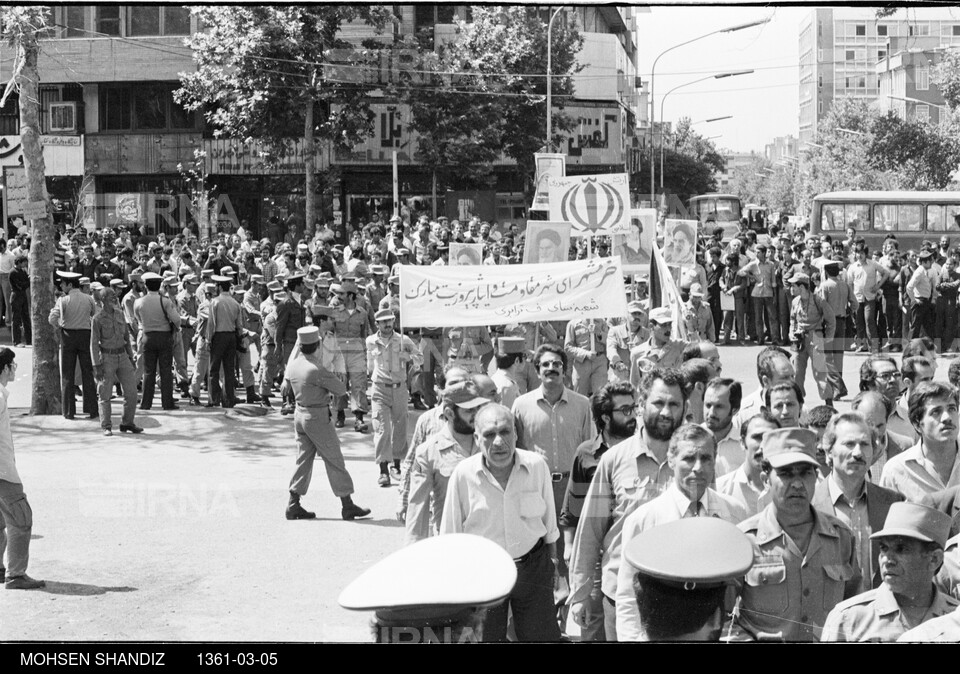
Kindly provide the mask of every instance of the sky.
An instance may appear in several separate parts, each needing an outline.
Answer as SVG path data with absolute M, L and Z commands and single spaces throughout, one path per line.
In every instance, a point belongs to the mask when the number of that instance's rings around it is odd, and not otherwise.
M 638 13 L 638 71 L 646 86 L 654 59 L 665 49 L 719 29 L 769 17 L 768 24 L 731 33 L 720 33 L 670 51 L 659 59 L 654 75 L 655 119 L 659 122 L 662 96 L 675 87 L 720 73 L 754 69 L 754 73 L 691 84 L 669 94 L 664 103 L 664 119 L 675 122 L 682 117 L 689 117 L 695 124 L 695 130 L 703 136 L 721 136 L 712 140 L 718 148 L 741 152 L 762 151 L 777 136 L 798 135 L 799 70 L 798 65 L 799 27 L 813 7 L 744 7 L 688 6 L 684 7 L 652 7 L 648 13 Z M 732 119 L 696 124 L 700 120 L 731 115 Z

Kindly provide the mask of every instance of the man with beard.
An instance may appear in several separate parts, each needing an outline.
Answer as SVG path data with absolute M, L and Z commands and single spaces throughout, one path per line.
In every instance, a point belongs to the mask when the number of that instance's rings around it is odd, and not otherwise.
M 763 468 L 770 485 L 771 503 L 759 513 L 737 525 L 754 543 L 754 566 L 744 577 L 740 595 L 740 607 L 730 631 L 731 640 L 784 641 L 817 641 L 828 612 L 839 602 L 856 594 L 860 581 L 854 536 L 847 527 L 834 517 L 813 508 L 811 502 L 817 481 L 816 432 L 807 429 L 785 428 L 768 432 L 762 442 Z
M 739 410 L 742 397 L 741 383 L 732 379 L 713 378 L 707 384 L 703 394 L 703 424 L 712 432 L 717 443 L 717 452 L 715 472 L 717 478 L 736 470 L 744 460 L 744 453 L 740 446 L 740 441 L 734 428 L 734 419 Z
M 512 408 L 517 427 L 517 447 L 538 453 L 545 458 L 550 469 L 555 499 L 554 503 L 556 514 L 560 512 L 576 450 L 582 443 L 592 440 L 596 433 L 591 417 L 591 406 L 588 398 L 575 392 L 564 385 L 564 375 L 567 370 L 568 358 L 561 346 L 543 343 L 534 354 L 533 362 L 540 377 L 541 386 L 516 398 Z M 563 542 L 562 538 L 557 546 L 563 560 Z
M 879 544 L 875 539 L 871 545 L 872 533 L 882 528 L 891 506 L 904 498 L 897 493 L 870 483 L 866 478 L 874 449 L 872 430 L 858 413 L 839 414 L 828 422 L 823 439 L 828 461 L 832 469 L 817 487 L 812 503 L 816 509 L 836 517 L 850 528 L 855 537 L 861 574 L 861 593 L 879 585 L 880 579 Z
M 649 311 L 650 333 L 650 339 L 631 349 L 630 354 L 630 368 L 629 375 L 631 384 L 638 386 L 646 371 L 655 367 L 668 368 L 680 366 L 685 343 L 671 340 L 673 320 L 671 309 L 667 307 L 660 307 Z
M 913 446 L 887 462 L 881 475 L 881 485 L 899 492 L 911 501 L 918 502 L 925 496 L 960 483 L 960 459 L 958 455 L 958 393 L 952 386 L 938 382 L 923 382 L 914 389 L 909 398 L 909 418 L 920 434 L 920 440 Z
M 744 423 L 740 430 L 740 442 L 744 458 L 743 462 L 736 470 L 717 479 L 717 492 L 734 497 L 745 507 L 748 516 L 754 516 L 769 503 L 769 495 L 768 486 L 763 475 L 762 467 L 763 455 L 761 445 L 765 434 L 780 427 L 779 422 L 765 410 Z
M 564 550 L 564 563 L 569 566 L 576 530 L 579 523 L 584 501 L 600 459 L 609 448 L 632 437 L 637 429 L 636 390 L 627 382 L 614 382 L 606 385 L 591 397 L 592 416 L 600 434 L 593 440 L 584 442 L 576 449 L 569 482 L 558 522 L 565 541 Z M 586 603 L 580 641 L 605 641 L 603 599 L 600 583 L 600 574 L 596 573 L 594 586 Z
M 682 424 L 685 401 L 682 377 L 677 370 L 656 368 L 645 375 L 638 393 L 638 403 L 642 413 L 642 425 L 636 434 L 608 450 L 601 458 L 585 499 L 574 542 L 570 568 L 570 612 L 580 625 L 584 624 L 585 603 L 593 589 L 597 564 L 601 565 L 605 632 L 607 641 L 616 641 L 616 612 L 614 599 L 621 556 L 621 535 L 625 518 L 642 504 L 655 498 L 666 489 L 673 475 L 667 463 L 668 444 L 674 430 Z
M 822 642 L 893 642 L 906 633 L 929 621 L 953 613 L 960 604 L 958 600 L 940 591 L 933 583 L 933 578 L 943 561 L 943 553 L 950 525 L 950 518 L 942 512 L 915 503 L 895 503 L 890 508 L 881 529 L 871 536 L 879 550 L 879 572 L 882 577 L 882 584 L 840 604 L 829 614 L 821 638 Z
M 444 389 L 442 396 L 443 415 L 446 422 L 444 428 L 418 447 L 411 467 L 410 488 L 405 521 L 406 527 L 405 545 L 410 544 L 434 534 L 439 528 L 449 478 L 456 466 L 464 459 L 477 453 L 478 447 L 474 440 L 474 420 L 479 409 L 490 401 L 480 396 L 477 385 L 472 381 L 468 380 Z M 430 515 L 432 511 L 433 515 L 432 525 Z
M 658 526 L 688 517 L 714 517 L 736 524 L 746 518 L 746 510 L 733 498 L 718 493 L 709 487 L 714 481 L 714 470 L 716 454 L 716 440 L 706 428 L 692 424 L 686 424 L 678 429 L 670 439 L 667 457 L 669 466 L 673 473 L 673 480 L 661 495 L 639 507 L 624 520 L 621 545 L 625 550 L 631 541 L 643 532 Z M 624 559 L 619 566 L 616 595 L 617 631 L 618 641 L 638 641 L 643 636 L 633 582 L 638 569 Z

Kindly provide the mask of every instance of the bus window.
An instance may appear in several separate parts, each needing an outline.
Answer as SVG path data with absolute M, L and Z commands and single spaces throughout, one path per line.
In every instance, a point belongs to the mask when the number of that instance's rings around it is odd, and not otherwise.
M 857 230 L 868 230 L 870 227 L 870 208 L 868 204 L 846 204 L 844 207 L 846 227 L 853 227 Z
M 927 208 L 927 231 L 945 231 L 945 221 L 944 216 L 945 206 L 928 205 Z
M 843 205 L 837 204 L 823 204 L 821 210 L 821 220 L 820 227 L 821 231 L 840 231 L 844 230 L 843 222 L 844 224 Z
M 897 227 L 897 205 L 893 204 L 879 204 L 874 207 L 874 229 L 880 231 L 894 231 Z
M 898 221 L 899 231 L 917 232 L 921 230 L 921 226 L 922 206 L 918 204 L 899 204 Z

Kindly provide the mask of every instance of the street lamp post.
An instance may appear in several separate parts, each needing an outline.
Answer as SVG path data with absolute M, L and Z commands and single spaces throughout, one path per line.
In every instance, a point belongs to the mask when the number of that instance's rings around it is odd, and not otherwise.
M 552 148 L 552 26 L 554 21 L 564 7 L 562 6 L 555 9 L 548 22 L 547 37 L 547 67 L 546 90 L 546 139 L 545 143 L 548 153 Z
M 716 74 L 681 84 L 668 91 L 661 100 L 661 125 L 663 124 L 664 114 L 664 107 L 665 101 L 670 94 L 679 89 L 688 86 L 710 79 L 720 79 L 753 73 L 755 70 L 745 70 L 741 71 L 735 71 Z M 660 138 L 660 188 L 662 193 L 664 188 L 664 135 L 661 131 Z M 704 120 L 706 122 L 711 122 L 729 118 L 733 116 L 727 116 Z
M 654 154 L 654 128 L 655 118 L 654 87 L 655 71 L 657 63 L 662 56 L 673 50 L 719 33 L 729 33 L 768 23 L 772 17 L 749 22 L 722 29 L 716 30 L 670 47 L 659 54 L 655 59 L 651 68 L 650 81 L 650 171 L 650 183 L 651 199 L 655 197 Z

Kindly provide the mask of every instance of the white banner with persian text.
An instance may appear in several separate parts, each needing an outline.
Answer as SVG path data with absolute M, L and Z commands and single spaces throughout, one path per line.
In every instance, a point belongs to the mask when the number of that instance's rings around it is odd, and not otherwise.
M 626 302 L 621 261 L 617 256 L 569 262 L 473 267 L 424 266 L 404 265 L 400 268 L 400 314 L 403 327 L 459 327 L 590 318 L 622 317 L 626 315 Z

